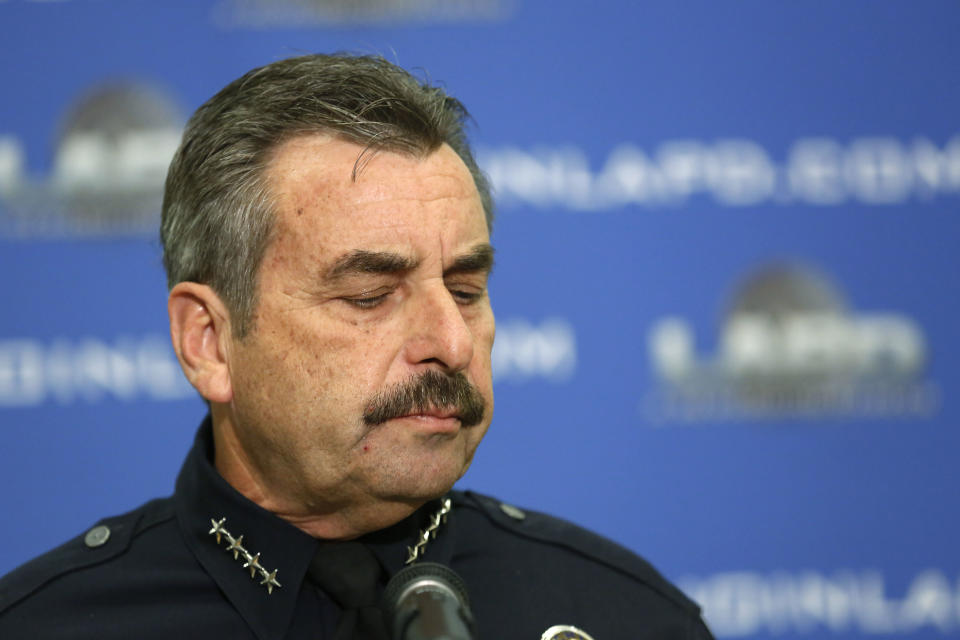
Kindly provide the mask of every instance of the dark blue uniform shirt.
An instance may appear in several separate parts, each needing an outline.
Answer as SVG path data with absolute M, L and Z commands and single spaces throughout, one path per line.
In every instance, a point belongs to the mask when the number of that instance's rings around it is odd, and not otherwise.
M 304 579 L 318 541 L 237 493 L 214 469 L 211 426 L 206 420 L 181 471 L 173 497 L 154 500 L 129 513 L 103 520 L 89 531 L 0 579 L 0 638 L 7 640 L 60 638 L 79 639 L 311 639 L 328 637 L 340 613 L 334 604 Z M 480 494 L 452 492 L 453 509 L 422 559 L 449 565 L 466 583 L 480 639 L 537 640 L 554 625 L 574 625 L 598 640 L 656 638 L 711 638 L 696 606 L 637 555 L 588 531 L 546 515 L 517 509 Z M 390 576 L 402 569 L 407 550 L 439 504 L 430 503 L 402 523 L 363 538 Z

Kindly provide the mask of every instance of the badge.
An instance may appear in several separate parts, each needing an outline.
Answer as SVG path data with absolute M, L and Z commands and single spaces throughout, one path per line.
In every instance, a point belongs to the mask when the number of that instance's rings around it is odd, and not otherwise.
M 541 637 L 541 640 L 594 640 L 591 636 L 582 630 L 576 627 L 568 625 L 555 625 L 546 630 Z

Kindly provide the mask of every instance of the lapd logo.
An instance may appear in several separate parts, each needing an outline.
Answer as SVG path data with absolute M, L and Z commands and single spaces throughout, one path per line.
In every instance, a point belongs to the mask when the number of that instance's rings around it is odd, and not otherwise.
M 2 226 L 26 235 L 53 233 L 107 234 L 154 230 L 159 216 L 166 170 L 179 143 L 182 120 L 179 108 L 159 90 L 139 82 L 118 82 L 93 87 L 67 111 L 58 136 L 50 176 L 27 176 L 23 170 L 23 159 L 16 139 L 5 136 L 0 153 L 0 221 Z
M 556 625 L 545 631 L 541 637 L 541 640 L 593 640 L 592 636 L 577 627 L 566 625 Z
M 646 407 L 649 418 L 686 421 L 789 417 L 860 416 L 930 416 L 938 404 L 937 388 L 922 378 L 928 347 L 920 327 L 905 313 L 852 311 L 839 289 L 827 277 L 804 265 L 776 265 L 761 268 L 744 279 L 733 297 L 720 332 L 716 354 L 712 357 L 697 356 L 691 324 L 682 317 L 662 317 L 648 331 L 648 350 L 652 367 L 662 386 L 647 399 Z

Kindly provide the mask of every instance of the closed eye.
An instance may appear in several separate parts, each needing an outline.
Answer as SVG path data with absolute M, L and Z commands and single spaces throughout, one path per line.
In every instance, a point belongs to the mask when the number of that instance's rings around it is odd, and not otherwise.
M 359 309 L 374 309 L 385 301 L 391 293 L 387 292 L 378 295 L 354 297 L 347 297 L 341 298 L 343 301 Z
M 459 289 L 451 289 L 450 291 L 455 300 L 460 304 L 467 305 L 475 303 L 482 299 L 484 295 L 483 291 Z

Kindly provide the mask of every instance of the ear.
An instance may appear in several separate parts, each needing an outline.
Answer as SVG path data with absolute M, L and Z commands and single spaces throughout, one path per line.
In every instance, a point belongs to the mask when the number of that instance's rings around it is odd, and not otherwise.
M 205 399 L 212 403 L 226 403 L 232 399 L 232 387 L 229 368 L 229 349 L 232 335 L 229 314 L 219 296 L 208 286 L 191 282 L 180 282 L 169 293 L 168 306 L 172 344 L 184 373 L 189 381 Z

